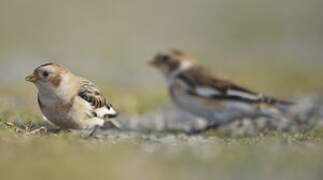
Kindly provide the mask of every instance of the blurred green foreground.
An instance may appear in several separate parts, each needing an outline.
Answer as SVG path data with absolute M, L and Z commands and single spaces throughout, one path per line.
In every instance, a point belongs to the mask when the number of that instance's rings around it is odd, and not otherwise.
M 161 179 L 269 179 L 299 180 L 306 179 L 320 179 L 322 175 L 323 160 L 322 155 L 323 151 L 322 134 L 314 133 L 306 135 L 292 136 L 278 134 L 274 135 L 260 136 L 254 138 L 222 139 L 207 137 L 166 136 L 155 139 L 130 137 L 118 137 L 96 140 L 87 140 L 81 139 L 77 136 L 63 134 L 55 136 L 27 137 L 6 132 L 1 132 L 0 137 L 0 179 L 24 179 L 28 180 L 43 179 L 136 179 Z

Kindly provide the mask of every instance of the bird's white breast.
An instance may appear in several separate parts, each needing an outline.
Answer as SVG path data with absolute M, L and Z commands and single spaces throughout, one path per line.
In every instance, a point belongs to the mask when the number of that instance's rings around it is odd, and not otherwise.
M 193 114 L 197 116 L 203 117 L 207 119 L 214 124 L 222 124 L 227 123 L 236 118 L 240 118 L 244 116 L 252 116 L 256 113 L 254 107 L 248 104 L 230 101 L 214 99 L 206 97 L 201 97 L 192 95 L 187 93 L 184 88 L 181 87 L 180 84 L 173 84 L 170 88 L 170 93 L 173 100 L 176 104 L 184 110 Z
M 91 117 L 93 109 L 90 104 L 85 101 L 81 98 L 77 96 L 73 99 L 72 104 L 62 104 L 58 98 L 51 97 L 47 96 L 44 97 L 40 95 L 39 100 L 42 105 L 41 110 L 43 114 L 48 120 L 57 125 L 63 128 L 72 129 L 89 129 L 94 127 L 97 125 L 102 126 L 104 123 L 104 119 L 97 117 Z

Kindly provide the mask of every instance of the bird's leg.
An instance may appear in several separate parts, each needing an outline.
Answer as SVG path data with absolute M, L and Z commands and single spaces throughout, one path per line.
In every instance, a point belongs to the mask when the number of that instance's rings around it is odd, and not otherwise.
M 100 126 L 99 125 L 95 125 L 92 131 L 89 136 L 89 137 L 93 137 L 97 131 L 99 128 L 100 130 Z
M 29 131 L 28 134 L 39 134 L 39 133 L 43 134 L 47 134 L 48 132 L 48 128 L 44 126 L 39 127 L 41 128 L 37 128 Z

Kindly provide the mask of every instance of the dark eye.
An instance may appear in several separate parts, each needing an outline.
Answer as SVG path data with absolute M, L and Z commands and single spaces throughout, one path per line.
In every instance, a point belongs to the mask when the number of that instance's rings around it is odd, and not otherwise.
M 160 58 L 161 61 L 166 61 L 170 59 L 169 56 L 165 55 L 161 55 Z
M 43 77 L 48 77 L 49 73 L 46 71 L 43 72 Z

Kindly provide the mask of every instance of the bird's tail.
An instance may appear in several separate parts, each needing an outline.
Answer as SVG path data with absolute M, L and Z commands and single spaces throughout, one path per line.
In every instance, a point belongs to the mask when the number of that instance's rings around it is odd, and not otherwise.
M 282 100 L 278 99 L 268 96 L 264 96 L 261 100 L 261 102 L 267 104 L 272 105 L 276 107 L 280 110 L 283 111 L 287 111 L 290 106 L 294 105 L 294 103 L 290 101 Z

